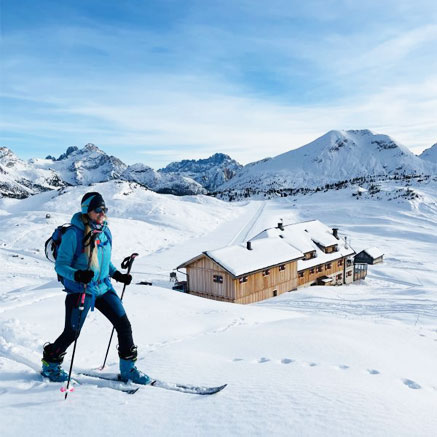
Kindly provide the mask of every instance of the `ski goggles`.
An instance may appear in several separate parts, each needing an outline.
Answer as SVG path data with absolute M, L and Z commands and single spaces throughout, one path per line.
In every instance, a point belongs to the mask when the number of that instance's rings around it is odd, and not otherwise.
M 98 214 L 102 213 L 106 214 L 108 212 L 108 208 L 104 207 L 98 207 L 94 209 L 94 212 Z

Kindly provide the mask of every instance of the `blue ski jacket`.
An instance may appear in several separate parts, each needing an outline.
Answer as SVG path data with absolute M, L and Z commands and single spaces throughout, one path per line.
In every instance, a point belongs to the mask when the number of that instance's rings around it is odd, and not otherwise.
M 63 284 L 67 293 L 80 293 L 84 291 L 84 284 L 74 281 L 74 275 L 77 270 L 86 270 L 88 266 L 88 259 L 83 248 L 82 240 L 84 235 L 85 227 L 81 219 L 81 214 L 80 212 L 73 215 L 71 221 L 72 227 L 67 230 L 63 236 L 58 252 L 55 265 L 55 269 L 58 274 L 63 277 Z M 97 237 L 95 249 L 97 253 L 99 264 L 98 268 L 93 269 L 94 273 L 94 277 L 88 285 L 86 289 L 86 294 L 92 295 L 94 299 L 113 289 L 110 279 L 117 269 L 111 262 L 111 242 L 107 235 L 109 229 L 105 220 L 101 233 Z M 78 244 L 82 244 L 82 248 L 78 248 Z M 73 230 L 73 226 L 77 228 Z M 81 230 L 78 233 L 77 229 Z

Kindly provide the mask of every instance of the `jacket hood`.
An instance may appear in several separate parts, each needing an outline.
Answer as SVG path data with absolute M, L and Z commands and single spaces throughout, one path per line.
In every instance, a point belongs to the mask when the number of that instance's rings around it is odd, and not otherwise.
M 71 219 L 71 224 L 82 230 L 86 229 L 85 228 L 84 223 L 83 223 L 81 218 L 82 214 L 81 212 L 78 212 L 74 214 Z

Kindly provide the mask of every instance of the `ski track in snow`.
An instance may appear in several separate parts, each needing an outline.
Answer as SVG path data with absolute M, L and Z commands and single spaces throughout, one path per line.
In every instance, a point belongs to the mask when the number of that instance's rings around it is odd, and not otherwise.
M 245 242 L 249 234 L 263 213 L 267 204 L 264 200 L 254 215 L 243 227 L 234 237 L 227 245 L 232 245 Z

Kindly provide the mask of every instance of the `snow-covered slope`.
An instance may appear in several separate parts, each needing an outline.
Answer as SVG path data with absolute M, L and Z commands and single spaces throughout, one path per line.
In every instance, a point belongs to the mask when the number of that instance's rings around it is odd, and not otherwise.
M 174 173 L 193 179 L 209 191 L 215 191 L 218 187 L 234 177 L 237 171 L 243 167 L 240 164 L 225 154 L 221 153 L 217 153 L 206 159 L 194 160 L 185 160 L 178 162 L 172 162 L 158 172 L 169 174 L 167 173 Z
M 132 252 L 140 253 L 132 268 L 133 282 L 126 290 L 124 301 L 139 352 L 138 367 L 155 377 L 170 381 L 210 385 L 229 383 L 225 390 L 211 397 L 200 397 L 147 386 L 132 396 L 93 384 L 77 386 L 65 402 L 59 384 L 44 382 L 38 373 L 43 342 L 53 341 L 63 328 L 64 297 L 51 264 L 43 257 L 43 243 L 55 226 L 70 219 L 87 187 L 69 187 L 59 193 L 47 192 L 23 200 L 0 199 L 0 417 L 2 437 L 47 435 L 48 425 L 59 436 L 79 435 L 180 436 L 254 436 L 369 437 L 435 437 L 437 428 L 435 409 L 437 402 L 437 289 L 435 256 L 437 216 L 436 184 L 432 181 L 420 184 L 412 180 L 409 188 L 418 194 L 413 199 L 381 196 L 400 188 L 401 181 L 382 181 L 380 193 L 356 196 L 353 188 L 285 198 L 232 204 L 204 196 L 175 197 L 156 194 L 132 183 L 112 181 L 93 186 L 106 197 L 114 244 L 113 260 L 115 265 Z M 249 238 L 274 225 L 282 218 L 285 224 L 317 219 L 331 227 L 337 227 L 356 251 L 377 245 L 385 254 L 383 264 L 369 267 L 367 280 L 340 287 L 309 287 L 255 304 L 245 306 L 213 301 L 172 291 L 168 273 L 176 266 L 199 253 Z M 101 366 L 112 326 L 97 310 L 88 315 L 76 349 L 75 366 L 76 370 Z M 117 353 L 114 341 L 108 357 L 108 371 L 117 371 Z M 71 347 L 63 364 L 68 369 L 71 357 Z M 153 286 L 138 285 L 143 280 L 153 282 Z
M 437 164 L 437 143 L 431 147 L 423 151 L 419 156 L 421 159 L 432 162 L 432 163 Z
M 31 162 L 25 162 L 20 159 L 9 149 L 5 147 L 0 147 L 0 197 L 5 196 L 15 198 L 24 198 L 40 192 L 57 188 L 65 185 L 64 181 L 59 176 L 56 172 L 49 168 L 40 168 Z
M 141 184 L 156 192 L 161 193 L 180 195 L 207 194 L 204 187 L 192 179 L 176 173 L 166 173 L 158 172 L 151 168 L 143 164 L 135 164 L 128 167 L 121 175 L 121 179 L 129 181 L 133 181 Z
M 263 190 L 286 188 L 313 188 L 340 181 L 348 180 L 358 177 L 377 175 L 396 175 L 437 174 L 437 166 L 421 159 L 416 156 L 405 147 L 398 144 L 388 136 L 375 134 L 368 130 L 352 130 L 348 131 L 331 131 L 312 142 L 299 148 L 258 163 L 246 166 L 236 174 L 234 178 L 220 187 L 219 191 L 230 190 L 243 190 L 247 188 Z

